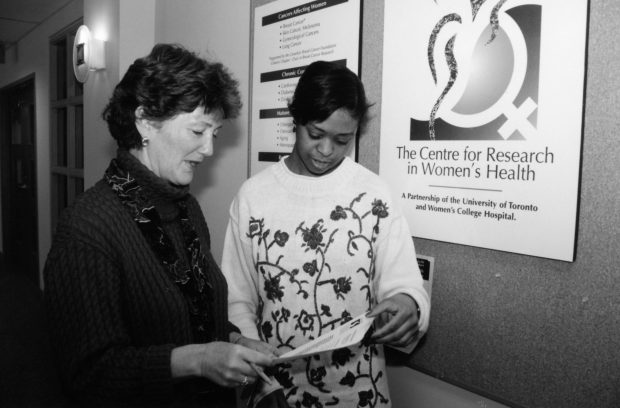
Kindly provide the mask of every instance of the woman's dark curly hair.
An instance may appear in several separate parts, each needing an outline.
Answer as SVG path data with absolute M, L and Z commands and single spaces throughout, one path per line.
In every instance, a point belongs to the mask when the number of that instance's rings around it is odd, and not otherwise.
M 221 63 L 209 62 L 177 44 L 156 44 L 148 56 L 135 60 L 116 87 L 111 98 L 102 115 L 108 126 L 110 132 L 121 148 L 141 148 L 141 137 L 135 126 L 136 117 L 135 112 L 140 105 L 143 109 L 144 118 L 159 122 L 169 119 L 183 112 L 191 112 L 202 105 L 206 112 L 222 111 L 224 119 L 237 117 L 242 105 L 238 89 L 238 83 Z
M 298 82 L 292 99 L 288 107 L 296 125 L 305 125 L 309 122 L 321 122 L 325 120 L 335 111 L 341 108 L 346 109 L 358 122 L 361 131 L 368 121 L 369 117 L 368 111 L 371 105 L 367 100 L 363 84 L 357 75 L 350 70 L 344 65 L 338 62 L 316 61 L 306 67 Z

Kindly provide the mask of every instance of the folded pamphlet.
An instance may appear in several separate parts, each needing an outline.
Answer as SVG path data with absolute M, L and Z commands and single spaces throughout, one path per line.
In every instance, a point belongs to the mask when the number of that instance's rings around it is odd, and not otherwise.
M 373 323 L 375 317 L 369 317 L 364 313 L 349 321 L 345 324 L 301 346 L 278 357 L 274 362 L 279 363 L 329 351 L 354 345 L 359 344 L 366 334 Z

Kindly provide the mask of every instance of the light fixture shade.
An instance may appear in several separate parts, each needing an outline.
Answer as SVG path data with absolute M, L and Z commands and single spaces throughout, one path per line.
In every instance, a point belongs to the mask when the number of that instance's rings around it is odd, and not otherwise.
M 90 43 L 91 44 L 90 51 L 89 70 L 94 71 L 105 69 L 105 41 L 92 37 Z
M 74 41 L 73 50 L 73 67 L 75 76 L 78 81 L 84 83 L 88 78 L 90 71 L 100 70 L 105 68 L 105 56 L 104 41 L 92 37 L 90 31 L 87 26 L 83 25 L 78 28 Z

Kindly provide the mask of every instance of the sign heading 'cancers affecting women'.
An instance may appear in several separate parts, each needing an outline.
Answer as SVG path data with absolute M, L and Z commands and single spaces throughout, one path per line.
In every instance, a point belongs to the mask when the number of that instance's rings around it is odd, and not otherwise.
M 587 17 L 587 0 L 548 1 L 544 0 L 450 0 L 423 1 L 389 0 L 385 4 L 384 55 L 380 155 L 380 173 L 392 186 L 404 206 L 413 236 L 568 261 L 574 258 L 582 127 Z
M 278 0 L 256 8 L 254 15 L 252 74 L 250 153 L 250 176 L 278 161 L 282 156 L 290 154 L 295 140 L 295 135 L 292 119 L 288 111 L 288 103 L 294 92 L 298 79 L 310 63 L 317 60 L 333 61 L 346 66 L 354 72 L 358 73 L 359 59 L 360 17 L 360 0 L 326 0 L 318 1 Z

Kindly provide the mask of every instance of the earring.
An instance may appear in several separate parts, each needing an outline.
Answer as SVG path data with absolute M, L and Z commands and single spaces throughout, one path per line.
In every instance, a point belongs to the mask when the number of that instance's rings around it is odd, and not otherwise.
M 141 143 L 143 147 L 149 146 L 148 145 L 149 143 L 149 139 L 147 137 L 143 137 Z

